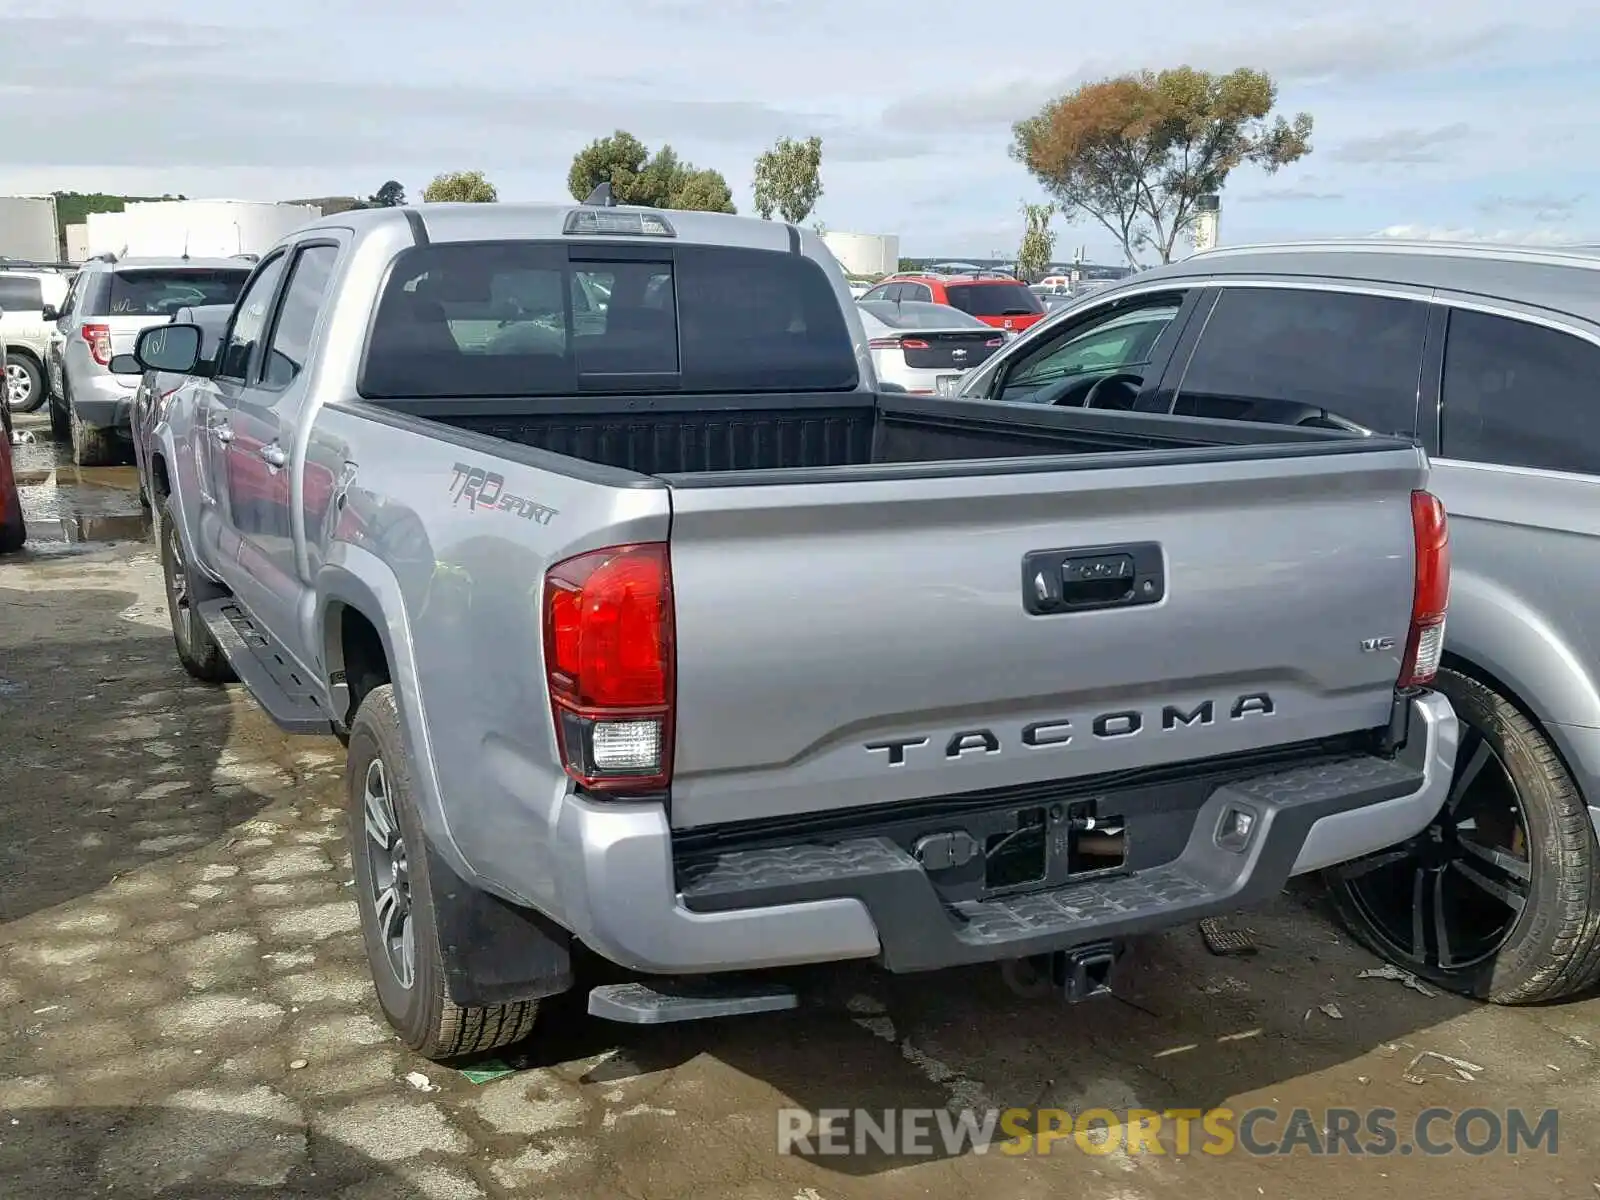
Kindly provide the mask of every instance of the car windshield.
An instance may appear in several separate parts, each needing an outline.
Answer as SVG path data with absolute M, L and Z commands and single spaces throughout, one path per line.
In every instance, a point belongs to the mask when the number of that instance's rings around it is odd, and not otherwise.
M 1082 333 L 1055 346 L 1035 360 L 1019 367 L 1007 383 L 1012 386 L 1033 386 L 1075 375 L 1104 372 L 1145 365 L 1159 336 L 1179 310 L 1180 302 L 1136 310 L 1101 324 L 1093 325 Z
M 92 314 L 98 316 L 172 316 L 179 308 L 234 303 L 250 273 L 250 267 L 239 269 L 193 269 L 173 268 L 118 271 L 112 273 L 103 311 Z
M 994 282 L 954 284 L 946 285 L 945 290 L 950 305 L 976 317 L 1028 316 L 1042 313 L 1044 308 L 1038 297 L 1026 286 L 1019 282 Z
M 909 329 L 959 329 L 963 328 L 990 329 L 984 322 L 949 305 L 918 301 L 896 302 L 875 300 L 862 302 L 859 307 L 884 325 L 894 328 Z
M 582 390 L 744 392 L 852 390 L 858 385 L 858 368 L 848 326 L 826 273 L 811 259 L 783 252 L 675 244 L 643 258 L 635 245 L 609 255 L 603 244 L 586 245 L 581 255 L 563 242 L 504 241 L 416 246 L 399 253 L 378 306 L 359 387 L 371 399 L 570 395 Z

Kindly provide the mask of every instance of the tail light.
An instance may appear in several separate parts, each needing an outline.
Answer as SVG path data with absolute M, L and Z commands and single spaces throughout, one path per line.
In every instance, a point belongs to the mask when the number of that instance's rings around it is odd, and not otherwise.
M 604 548 L 556 564 L 546 572 L 543 611 L 545 663 L 557 741 L 566 771 L 583 788 L 599 792 L 649 791 L 664 788 L 671 779 L 675 696 L 675 625 L 668 546 L 663 542 Z
M 930 349 L 930 343 L 925 340 L 914 338 L 901 338 L 900 345 L 903 349 L 922 350 Z
M 1415 574 L 1413 606 L 1408 637 L 1400 672 L 1399 687 L 1406 688 L 1424 686 L 1432 681 L 1438 669 L 1443 648 L 1448 600 L 1450 571 L 1447 517 L 1441 501 L 1431 493 L 1419 490 L 1412 493 L 1411 502 L 1415 550 Z
M 97 324 L 87 324 L 81 327 L 81 336 L 88 345 L 92 356 L 96 363 L 103 366 L 109 365 L 112 355 L 110 330 L 108 326 Z
M 1005 336 L 998 336 L 986 340 L 985 345 L 988 348 L 997 348 L 1003 346 L 1007 340 Z
M 870 349 L 899 349 L 901 345 L 901 340 L 897 337 L 870 338 L 868 345 Z

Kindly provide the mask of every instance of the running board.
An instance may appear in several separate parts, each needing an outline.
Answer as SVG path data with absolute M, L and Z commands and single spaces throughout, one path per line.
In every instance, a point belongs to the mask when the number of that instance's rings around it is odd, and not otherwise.
M 789 987 L 764 983 L 700 980 L 679 982 L 666 980 L 649 983 L 637 982 L 604 985 L 593 988 L 588 996 L 588 1014 L 609 1021 L 638 1025 L 651 1025 L 788 1010 L 798 1008 L 798 997 Z
M 330 734 L 334 726 L 318 701 L 312 686 L 289 657 L 276 647 L 269 636 L 256 627 L 234 597 L 228 596 L 200 603 L 197 610 L 238 677 L 267 715 L 284 731 L 293 733 Z

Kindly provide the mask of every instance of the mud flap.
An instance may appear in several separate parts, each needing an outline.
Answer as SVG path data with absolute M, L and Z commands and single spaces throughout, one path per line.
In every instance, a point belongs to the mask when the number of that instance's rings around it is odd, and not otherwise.
M 569 933 L 539 913 L 512 904 L 463 882 L 430 845 L 427 850 L 431 897 L 440 952 L 450 999 L 461 1007 L 486 1007 L 553 996 L 569 990 L 573 983 Z

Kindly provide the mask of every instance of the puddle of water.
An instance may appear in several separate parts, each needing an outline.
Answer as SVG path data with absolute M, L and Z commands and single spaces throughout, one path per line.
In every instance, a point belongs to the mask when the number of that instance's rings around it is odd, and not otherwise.
M 35 442 L 13 447 L 15 475 L 27 528 L 29 548 L 44 551 L 78 545 L 144 539 L 150 535 L 149 518 L 138 499 L 136 469 L 131 466 L 80 468 L 72 464 L 70 447 L 50 439 L 47 432 L 35 430 Z

